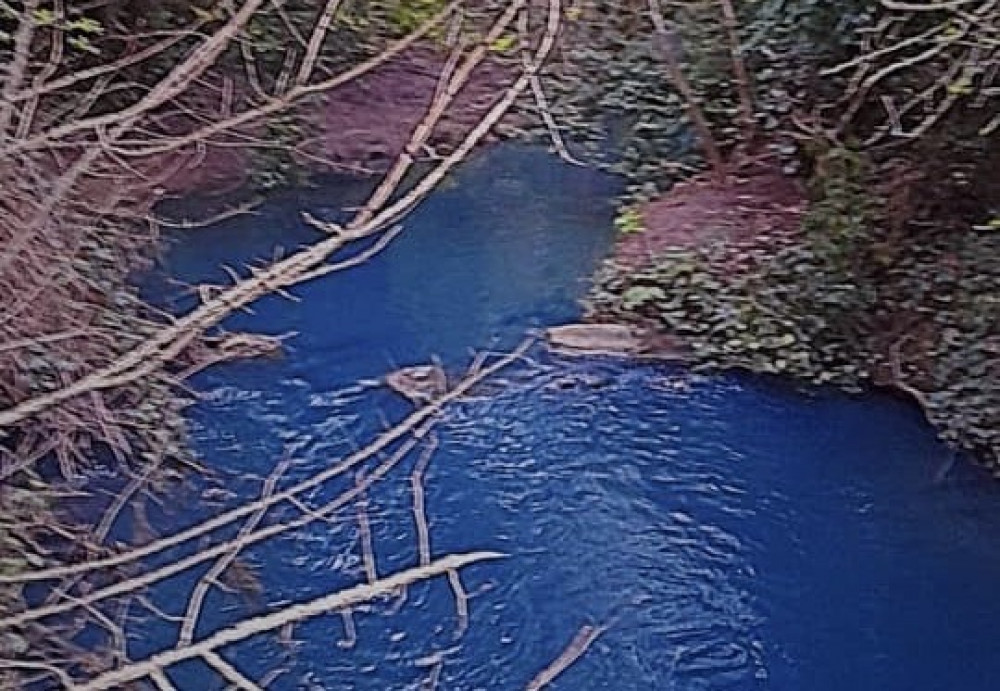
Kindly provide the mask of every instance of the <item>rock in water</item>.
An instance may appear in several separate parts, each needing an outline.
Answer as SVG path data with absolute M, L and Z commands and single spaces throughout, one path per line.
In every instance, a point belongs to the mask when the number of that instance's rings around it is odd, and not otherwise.
M 648 332 L 625 325 L 609 323 L 579 323 L 552 327 L 546 330 L 546 338 L 551 348 L 558 353 L 568 355 L 603 355 L 672 360 L 686 360 L 686 348 L 681 341 L 668 335 Z
M 387 375 L 385 381 L 387 386 L 416 404 L 423 404 L 444 393 L 447 389 L 447 379 L 443 369 L 436 365 L 421 365 L 401 368 Z
M 569 324 L 546 329 L 546 337 L 551 347 L 556 351 L 567 354 L 597 354 L 627 356 L 637 354 L 642 351 L 643 340 L 627 326 L 616 324 Z

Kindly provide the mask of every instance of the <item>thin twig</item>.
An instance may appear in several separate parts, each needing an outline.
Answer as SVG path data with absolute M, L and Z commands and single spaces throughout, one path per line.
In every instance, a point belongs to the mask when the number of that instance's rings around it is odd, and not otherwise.
M 437 437 L 432 436 L 423 450 L 410 477 L 411 486 L 413 497 L 413 512 L 418 538 L 418 548 L 420 564 L 425 565 L 429 563 L 431 558 L 430 533 L 426 516 L 425 501 L 425 494 L 423 484 L 426 471 L 430 461 L 438 445 Z
M 592 644 L 606 629 L 605 627 L 597 627 L 586 625 L 581 628 L 561 654 L 548 666 L 543 670 L 526 686 L 525 691 L 539 691 L 553 681 L 580 658 Z
M 257 528 L 267 511 L 267 505 L 265 501 L 261 506 L 246 522 L 241 528 L 233 547 L 214 564 L 199 580 L 193 589 L 187 606 L 176 646 L 181 647 L 191 644 L 205 598 L 212 587 L 238 556 L 244 545 L 243 541 Z M 274 494 L 277 483 L 291 463 L 291 459 L 284 459 L 274 469 L 265 481 L 261 494 L 261 499 L 266 499 Z
M 345 649 L 353 648 L 356 644 L 357 640 L 357 633 L 351 609 L 347 608 L 340 611 L 344 629 L 344 637 L 337 642 L 338 647 Z
M 448 573 L 448 580 L 454 596 L 456 605 L 457 623 L 455 634 L 455 638 L 459 638 L 464 634 L 468 627 L 469 616 L 468 601 L 468 596 L 463 587 L 460 576 L 457 570 L 450 570 Z
M 364 485 L 364 475 L 359 472 L 356 477 L 356 487 L 358 491 L 359 500 L 355 502 L 355 507 L 359 533 L 359 539 L 366 578 L 369 583 L 373 583 L 378 580 L 377 567 L 374 551 L 371 531 L 367 513 L 367 503 L 363 489 Z
M 231 685 L 242 691 L 263 691 L 264 686 L 256 684 L 245 676 L 234 667 L 215 652 L 209 651 L 202 654 L 202 657 L 208 665 L 217 671 L 223 679 Z

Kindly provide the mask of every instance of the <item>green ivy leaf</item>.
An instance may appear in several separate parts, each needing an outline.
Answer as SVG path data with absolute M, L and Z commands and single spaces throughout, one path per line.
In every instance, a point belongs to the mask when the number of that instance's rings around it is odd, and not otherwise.
M 490 51 L 496 53 L 507 53 L 513 49 L 517 42 L 517 37 L 512 34 L 506 34 L 495 40 L 489 47 Z
M 622 304 L 625 309 L 629 310 L 633 310 L 651 302 L 664 299 L 667 294 L 662 288 L 654 286 L 635 286 L 625 291 L 622 297 Z

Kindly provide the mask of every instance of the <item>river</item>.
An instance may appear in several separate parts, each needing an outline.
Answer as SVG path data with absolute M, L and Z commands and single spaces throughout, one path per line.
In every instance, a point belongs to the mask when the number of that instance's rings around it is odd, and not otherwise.
M 911 406 L 882 396 L 850 397 L 736 375 L 706 376 L 675 366 L 554 358 L 535 348 L 531 361 L 515 366 L 476 394 L 448 407 L 436 434 L 440 444 L 425 477 L 433 554 L 486 548 L 511 556 L 463 571 L 471 616 L 462 634 L 447 580 L 412 587 L 405 602 L 380 602 L 354 615 L 358 641 L 347 648 L 340 616 L 321 617 L 297 628 L 290 646 L 262 636 L 223 652 L 250 677 L 283 667 L 272 689 L 421 689 L 433 675 L 440 689 L 521 689 L 557 655 L 584 624 L 607 627 L 590 649 L 551 686 L 555 689 L 773 689 L 777 691 L 867 689 L 994 689 L 1000 679 L 1000 605 L 992 598 L 1000 576 L 1000 487 L 966 462 L 955 462 Z M 506 145 L 476 158 L 406 221 L 403 235 L 373 262 L 295 289 L 297 301 L 271 296 L 226 323 L 231 328 L 295 334 L 283 358 L 213 367 L 193 381 L 203 400 L 190 413 L 196 451 L 231 493 L 222 505 L 257 495 L 263 479 L 283 456 L 291 459 L 285 485 L 328 465 L 407 413 L 408 404 L 373 382 L 387 371 L 439 357 L 453 374 L 468 364 L 470 349 L 510 349 L 531 329 L 576 319 L 588 276 L 610 247 L 615 179 L 568 165 L 538 150 Z M 364 580 L 357 520 L 352 511 L 249 550 L 246 559 L 257 568 L 264 594 L 250 598 L 216 591 L 209 596 L 199 637 L 237 618 Z M 180 235 L 160 264 L 160 271 L 181 281 L 223 280 L 222 263 L 238 269 L 316 238 L 298 219 L 301 210 L 332 219 L 363 199 L 365 183 L 338 181 L 275 198 L 257 214 Z M 409 477 L 416 455 L 372 490 L 366 507 L 380 574 L 411 566 L 417 559 Z M 151 619 L 132 626 L 131 654 L 139 657 L 172 644 L 177 628 Z M 206 667 L 193 663 L 170 669 L 171 680 L 183 691 L 225 689 Z M 208 512 L 189 498 L 150 515 L 161 531 L 175 529 Z M 158 586 L 151 596 L 161 608 L 177 613 L 196 573 Z M 185 292 L 162 284 L 149 288 L 173 308 L 184 306 Z

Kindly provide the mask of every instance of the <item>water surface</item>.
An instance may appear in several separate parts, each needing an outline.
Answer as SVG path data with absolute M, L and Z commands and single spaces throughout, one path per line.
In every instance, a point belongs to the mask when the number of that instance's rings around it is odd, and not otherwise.
M 497 548 L 511 557 L 464 572 L 472 619 L 459 637 L 453 599 L 444 580 L 413 587 L 405 602 L 382 602 L 356 614 L 358 643 L 348 650 L 340 617 L 322 617 L 296 628 L 291 646 L 262 637 L 224 653 L 255 678 L 285 665 L 273 689 L 420 689 L 434 673 L 441 689 L 519 689 L 556 656 L 583 624 L 609 627 L 585 656 L 552 686 L 558 689 L 992 690 L 1000 676 L 1000 607 L 991 595 L 1000 578 L 1000 491 L 965 463 L 954 464 L 912 408 L 888 398 L 809 394 L 750 378 L 696 375 L 680 368 L 599 360 L 563 361 L 533 350 L 533 362 L 513 367 L 498 383 L 449 408 L 436 433 L 440 446 L 425 477 L 433 553 Z M 453 373 L 466 364 L 470 349 L 508 349 L 533 328 L 574 319 L 589 274 L 610 245 L 615 181 L 529 149 L 505 146 L 471 162 L 408 221 L 403 235 L 387 252 L 363 267 L 297 288 L 297 302 L 269 297 L 226 326 L 296 334 L 284 359 L 217 367 L 196 379 L 205 399 L 191 413 L 198 451 L 237 496 L 252 496 L 282 455 L 293 459 L 285 483 L 325 467 L 407 412 L 407 404 L 368 382 L 394 367 L 440 358 Z M 314 596 L 363 579 L 355 513 L 249 550 L 267 594 L 249 602 L 234 594 L 212 594 L 200 635 L 250 612 Z M 223 279 L 220 263 L 236 268 L 289 249 L 315 236 L 297 220 L 300 209 L 332 218 L 363 198 L 363 185 L 339 183 L 275 200 L 258 215 L 185 236 L 165 257 L 163 270 L 184 281 Z M 417 561 L 409 478 L 416 454 L 369 495 L 368 510 L 381 574 Z M 222 689 L 204 668 L 194 664 L 173 669 L 170 677 L 183 690 Z M 136 657 L 171 644 L 174 628 L 147 625 L 132 644 Z M 157 604 L 176 610 L 195 573 L 156 591 Z M 159 516 L 160 523 L 187 524 L 195 510 Z M 327 487 L 312 498 L 328 498 L 344 487 Z

